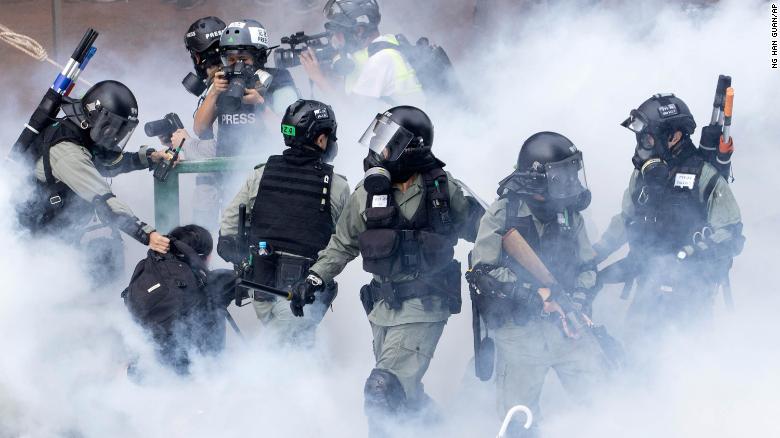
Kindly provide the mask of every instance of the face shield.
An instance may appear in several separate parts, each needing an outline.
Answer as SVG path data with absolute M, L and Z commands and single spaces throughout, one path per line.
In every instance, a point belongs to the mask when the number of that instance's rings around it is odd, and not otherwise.
M 118 154 L 122 152 L 134 130 L 138 124 L 138 120 L 133 117 L 129 118 L 121 117 L 102 107 L 91 126 L 90 133 L 90 137 L 97 146 L 107 152 Z
M 643 133 L 647 128 L 649 124 L 647 122 L 643 114 L 636 110 L 632 110 L 629 117 L 620 125 L 632 131 L 637 134 Z
M 577 151 L 575 154 L 563 160 L 553 163 L 549 163 L 545 165 L 545 172 L 547 183 L 547 195 L 550 200 L 558 200 L 569 199 L 577 197 L 588 190 L 584 164 L 581 151 Z
M 413 133 L 393 121 L 387 116 L 383 114 L 378 114 L 361 137 L 359 143 L 367 147 L 372 151 L 379 155 L 385 161 L 396 161 L 403 153 L 415 137 Z

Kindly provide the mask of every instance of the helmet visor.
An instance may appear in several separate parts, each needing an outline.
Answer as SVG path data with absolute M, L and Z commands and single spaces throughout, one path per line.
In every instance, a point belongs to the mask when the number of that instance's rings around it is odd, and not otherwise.
M 553 163 L 549 163 L 545 165 L 545 171 L 547 183 L 547 195 L 552 199 L 565 199 L 578 196 L 588 189 L 584 165 L 581 151 L 577 151 L 575 154 L 563 160 Z
M 383 114 L 378 114 L 361 137 L 359 143 L 367 147 L 372 151 L 378 154 L 383 160 L 390 161 L 394 161 L 398 159 L 414 138 L 414 134 L 405 128 L 392 121 L 389 117 Z
M 629 117 L 620 125 L 638 134 L 643 132 L 649 126 L 645 118 L 641 113 L 636 110 L 632 110 Z
M 133 117 L 127 118 L 119 116 L 103 108 L 96 117 L 94 122 L 90 130 L 90 137 L 98 146 L 105 150 L 115 152 L 122 152 L 134 130 L 138 124 L 138 120 Z

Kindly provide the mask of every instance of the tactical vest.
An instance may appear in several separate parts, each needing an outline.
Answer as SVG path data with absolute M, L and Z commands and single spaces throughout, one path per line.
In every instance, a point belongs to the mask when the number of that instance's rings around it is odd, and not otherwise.
M 363 267 L 365 271 L 384 277 L 402 274 L 425 276 L 435 275 L 452 262 L 457 238 L 450 214 L 449 201 L 448 179 L 446 174 L 440 167 L 422 174 L 424 185 L 419 207 L 411 219 L 406 219 L 401 213 L 392 193 L 376 195 L 368 194 L 365 213 L 367 229 L 358 236 L 360 253 L 363 259 Z
M 48 230 L 59 231 L 88 223 L 94 214 L 94 208 L 92 204 L 80 198 L 64 183 L 55 179 L 52 171 L 50 159 L 50 150 L 53 146 L 66 141 L 81 144 L 85 141 L 80 131 L 67 120 L 62 120 L 54 123 L 45 129 L 28 150 L 28 161 L 32 166 L 31 184 L 35 185 L 31 197 L 17 205 L 17 216 L 21 225 L 34 233 L 42 233 Z M 39 181 L 35 176 L 35 168 L 38 159 L 42 159 L 45 177 L 45 181 Z
M 518 216 L 522 200 L 517 196 L 508 197 L 508 206 L 506 212 L 506 230 L 516 229 L 527 242 L 560 284 L 567 290 L 573 290 L 582 263 L 578 255 L 578 243 L 575 229 L 569 228 L 563 228 L 555 221 L 544 224 L 544 235 L 540 238 L 532 215 Z M 505 254 L 504 259 L 504 265 L 510 268 L 518 277 L 518 281 L 523 283 L 536 284 L 534 277 L 512 258 Z
M 334 168 L 316 158 L 297 160 L 277 155 L 270 157 L 264 168 L 257 195 L 252 211 L 250 233 L 250 242 L 266 241 L 274 251 L 280 251 L 309 258 L 316 259 L 318 252 L 326 247 L 334 228 L 331 212 L 330 194 Z
M 636 213 L 633 217 L 627 219 L 626 228 L 629 243 L 632 249 L 653 253 L 662 254 L 676 251 L 685 245 L 691 244 L 694 233 L 703 229 L 707 224 L 707 202 L 719 178 L 716 174 L 708 181 L 703 194 L 703 200 L 699 198 L 702 170 L 706 161 L 694 151 L 679 164 L 671 168 L 661 199 L 650 199 L 645 192 L 645 187 L 640 175 L 631 197 Z

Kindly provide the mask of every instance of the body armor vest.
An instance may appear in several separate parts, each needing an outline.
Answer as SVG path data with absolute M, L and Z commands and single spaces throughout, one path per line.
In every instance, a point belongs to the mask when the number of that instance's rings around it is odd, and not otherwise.
M 563 228 L 555 221 L 543 224 L 545 234 L 540 238 L 532 215 L 520 216 L 518 214 L 522 200 L 518 197 L 512 196 L 508 200 L 506 223 L 506 230 L 516 229 L 523 237 L 560 284 L 567 290 L 573 290 L 576 279 L 580 271 L 581 263 L 578 254 L 578 245 L 575 230 L 568 228 Z M 535 284 L 534 277 L 529 273 L 512 258 L 505 255 L 504 264 L 512 270 L 518 277 L 519 282 Z
M 452 262 L 457 238 L 450 214 L 448 183 L 447 175 L 440 167 L 422 174 L 424 185 L 421 202 L 410 220 L 403 217 L 392 193 L 368 195 L 365 213 L 367 230 L 358 236 L 364 271 L 384 277 L 400 274 L 421 274 L 436 273 Z
M 50 149 L 57 144 L 66 141 L 84 145 L 84 136 L 80 129 L 67 120 L 61 120 L 47 127 L 28 150 L 28 160 L 32 167 L 31 183 L 35 186 L 30 198 L 17 205 L 17 213 L 20 224 L 34 233 L 44 232 L 48 230 L 59 231 L 77 226 L 84 226 L 94 216 L 94 206 L 76 195 L 66 184 L 56 180 L 53 175 L 50 160 Z M 40 157 L 43 161 L 43 167 L 46 181 L 39 181 L 35 176 L 35 165 Z
M 277 155 L 270 157 L 263 171 L 258 193 L 252 210 L 250 234 L 250 242 L 266 241 L 274 251 L 282 251 L 316 260 L 318 252 L 326 247 L 334 228 L 331 212 L 330 192 L 333 175 L 333 167 L 320 161 L 318 157 L 282 156 Z
M 675 252 L 685 245 L 690 244 L 694 233 L 703 229 L 707 223 L 707 201 L 718 179 L 717 174 L 706 182 L 703 201 L 699 198 L 701 179 L 701 172 L 705 162 L 693 149 L 679 164 L 671 168 L 662 195 L 657 200 L 647 196 L 641 176 L 638 180 L 634 191 L 631 195 L 636 214 L 625 222 L 629 244 L 634 249 L 657 254 Z

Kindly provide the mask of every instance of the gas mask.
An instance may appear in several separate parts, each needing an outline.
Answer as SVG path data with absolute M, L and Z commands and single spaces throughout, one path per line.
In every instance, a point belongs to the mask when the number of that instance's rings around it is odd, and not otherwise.
M 94 155 L 103 161 L 109 162 L 117 160 L 121 155 L 134 130 L 138 124 L 138 120 L 134 115 L 126 118 L 115 114 L 106 108 L 101 106 L 99 100 L 91 104 L 82 105 L 81 101 L 73 100 L 61 106 L 67 118 L 73 121 L 83 129 L 89 129 L 89 136 L 93 143 L 92 151 Z M 89 115 L 84 111 L 89 111 Z

